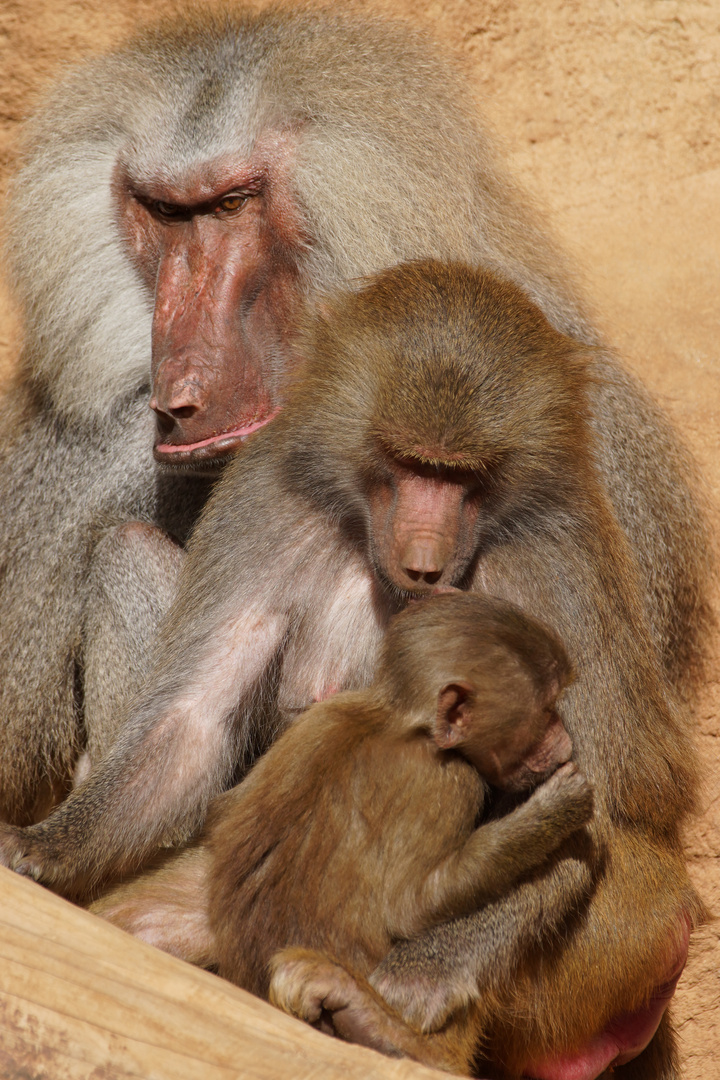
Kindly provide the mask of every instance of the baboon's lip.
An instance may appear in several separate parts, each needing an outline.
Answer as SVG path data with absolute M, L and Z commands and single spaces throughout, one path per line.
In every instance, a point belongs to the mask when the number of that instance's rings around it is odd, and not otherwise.
M 189 463 L 205 461 L 209 459 L 227 456 L 248 437 L 256 431 L 265 426 L 275 418 L 281 409 L 277 408 L 263 418 L 252 421 L 234 429 L 216 434 L 192 443 L 155 443 L 154 452 L 156 460 L 168 463 Z

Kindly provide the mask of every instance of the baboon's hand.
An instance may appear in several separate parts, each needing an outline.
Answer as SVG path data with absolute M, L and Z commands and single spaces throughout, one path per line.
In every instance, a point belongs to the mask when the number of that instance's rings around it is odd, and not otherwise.
M 395 1026 L 403 1027 L 398 1018 L 387 1016 L 387 1008 L 371 988 L 322 953 L 292 946 L 277 953 L 270 963 L 271 978 L 269 998 L 272 1004 L 330 1034 L 335 1035 L 347 1041 L 371 1047 L 387 1054 L 395 1054 L 404 1052 L 393 1037 Z
M 272 1003 L 312 1024 L 321 1030 L 350 1042 L 369 1047 L 391 1057 L 406 1057 L 456 1074 L 467 1075 L 469 1067 L 468 1053 L 474 1048 L 458 1040 L 441 1040 L 437 1043 L 414 1030 L 387 1004 L 364 978 L 353 974 L 321 953 L 292 946 L 276 954 L 270 964 L 271 980 L 269 997 Z
M 558 844 L 564 839 L 589 821 L 593 811 L 593 790 L 586 778 L 577 770 L 577 766 L 572 762 L 568 762 L 559 768 L 550 778 L 537 788 L 528 801 L 527 806 L 543 817 L 547 817 L 549 827 L 556 833 Z
M 358 995 L 359 985 L 346 969 L 330 960 L 322 953 L 297 947 L 285 949 L 275 955 L 270 964 L 271 976 L 269 999 L 276 1007 L 309 1023 L 327 1028 L 329 1017 L 323 1018 L 323 1013 L 336 1014 L 351 1007 Z
M 33 860 L 30 854 L 32 843 L 25 829 L 5 824 L 0 824 L 0 865 L 39 880 L 40 876 L 40 868 Z
M 17 873 L 43 883 L 51 884 L 53 879 L 52 862 L 48 857 L 41 842 L 33 834 L 32 827 L 22 828 L 0 823 L 0 865 L 5 866 Z

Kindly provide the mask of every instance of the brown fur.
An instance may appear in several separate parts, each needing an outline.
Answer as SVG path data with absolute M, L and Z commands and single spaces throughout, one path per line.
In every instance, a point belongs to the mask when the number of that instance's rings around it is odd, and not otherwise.
M 143 683 L 158 627 L 175 591 L 184 545 L 227 455 L 239 447 L 239 429 L 270 418 L 284 399 L 284 373 L 294 364 L 295 311 L 305 299 L 401 260 L 430 255 L 492 265 L 528 287 L 558 326 L 582 337 L 594 337 L 555 252 L 499 165 L 457 66 L 418 31 L 391 20 L 345 11 L 282 6 L 258 11 L 201 4 L 144 29 L 108 55 L 91 58 L 58 82 L 27 125 L 20 164 L 9 198 L 7 263 L 23 318 L 24 346 L 14 384 L 3 405 L 0 445 L 0 819 L 23 825 L 46 813 L 50 795 L 68 791 L 79 753 L 86 769 L 107 755 L 130 697 Z M 49 189 L 62 194 L 62 214 L 38 214 Z M 684 534 L 688 517 L 684 507 L 674 527 Z M 273 736 L 270 725 L 251 756 Z M 650 575 L 664 561 L 647 557 Z M 240 194 L 237 210 L 224 197 Z
M 47 812 L 49 792 L 67 792 L 80 752 L 91 766 L 108 753 L 131 697 L 149 670 L 157 628 L 175 593 L 183 545 L 212 487 L 203 474 L 170 467 L 159 473 L 153 458 L 154 424 L 148 405 L 155 391 L 163 435 L 182 445 L 183 408 L 212 436 L 283 401 L 283 373 L 292 362 L 295 304 L 404 259 L 434 257 L 490 268 L 518 284 L 558 330 L 582 344 L 601 344 L 562 260 L 499 163 L 466 84 L 452 61 L 416 29 L 335 6 L 330 9 L 186 10 L 103 57 L 92 58 L 59 82 L 27 127 L 21 170 L 12 186 L 8 212 L 8 264 L 24 319 L 24 347 L 15 384 L 3 404 L 0 438 L 0 818 L 22 825 Z M 692 491 L 693 468 L 663 416 L 606 347 L 596 347 L 590 362 L 589 418 L 602 485 L 633 552 L 649 629 L 671 684 L 685 696 L 697 686 L 707 628 L 707 534 Z M 210 182 L 220 161 L 230 189 L 253 173 L 261 182 L 235 217 L 220 215 L 238 242 L 229 248 L 231 290 L 201 290 L 180 319 L 177 296 L 204 283 L 173 274 L 172 243 L 189 222 L 164 227 L 158 203 L 169 199 L 203 230 L 229 189 Z M 224 266 L 225 248 L 216 240 L 184 242 L 211 279 Z M 200 402 L 174 401 L 187 373 L 203 384 Z M 271 718 L 263 732 L 237 752 L 250 760 L 273 736 Z M 62 200 L 62 213 L 38 213 L 50 189 Z M 167 320 L 161 302 L 169 298 L 174 319 Z
M 648 625 L 642 575 L 607 494 L 589 422 L 596 369 L 588 350 L 556 332 L 519 290 L 489 274 L 427 262 L 392 268 L 353 293 L 334 298 L 305 336 L 308 370 L 272 431 L 259 432 L 219 485 L 191 544 L 178 598 L 163 631 L 152 677 L 133 709 L 121 742 L 106 763 L 43 825 L 2 834 L 0 852 L 7 863 L 66 889 L 83 890 L 113 869 L 135 867 L 157 847 L 200 826 L 208 800 L 230 782 L 242 746 L 261 746 L 269 725 L 339 688 L 358 688 L 369 683 L 386 620 L 409 596 L 432 590 L 427 578 L 408 582 L 405 541 L 426 510 L 433 518 L 433 537 L 444 537 L 429 490 L 440 491 L 457 542 L 437 576 L 447 584 L 506 598 L 553 627 L 577 665 L 577 679 L 566 693 L 564 717 L 580 768 L 595 789 L 591 845 L 569 842 L 546 872 L 468 917 L 395 949 L 370 978 L 375 987 L 417 1030 L 435 1030 L 460 1006 L 501 995 L 493 1053 L 519 1069 L 526 1046 L 537 1052 L 578 1047 L 615 1014 L 642 1004 L 667 974 L 686 921 L 697 922 L 702 908 L 686 875 L 678 834 L 696 790 L 695 762 L 685 715 L 666 680 L 659 643 Z M 397 483 L 404 491 L 403 545 L 393 545 L 393 491 Z M 448 463 L 429 476 L 427 462 L 407 463 L 414 446 L 437 459 L 440 445 Z M 458 471 L 458 456 L 488 465 Z M 538 938 L 537 927 L 555 919 L 555 927 Z M 383 524 L 383 543 L 375 544 L 377 523 Z

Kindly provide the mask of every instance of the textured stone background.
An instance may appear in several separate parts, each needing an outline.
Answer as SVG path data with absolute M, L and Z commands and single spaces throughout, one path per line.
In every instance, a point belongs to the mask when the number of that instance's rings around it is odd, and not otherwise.
M 707 476 L 718 522 L 720 377 L 718 373 L 720 231 L 720 0 L 430 0 L 397 0 L 384 8 L 429 26 L 437 36 L 465 56 L 485 112 L 501 138 L 513 170 L 545 210 L 553 227 L 584 273 L 587 292 L 608 335 L 667 408 L 693 448 Z M 61 67 L 119 39 L 139 23 L 172 6 L 161 0 L 1 0 L 0 21 L 0 191 L 12 166 L 15 131 L 37 93 Z M 698 936 L 674 1005 L 682 1036 L 687 1080 L 707 1080 L 720 1072 L 720 933 L 714 924 Z M 705 766 L 703 813 L 687 834 L 693 876 L 714 911 L 720 911 L 720 767 L 718 664 L 698 712 L 698 739 Z M 0 378 L 10 372 L 18 336 L 17 323 L 3 293 L 0 297 Z M 38 213 L 62 213 L 62 192 L 50 190 Z

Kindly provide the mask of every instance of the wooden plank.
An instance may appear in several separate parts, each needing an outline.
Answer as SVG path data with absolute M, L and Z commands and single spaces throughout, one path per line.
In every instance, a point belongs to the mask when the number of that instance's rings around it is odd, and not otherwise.
M 266 1080 L 277 1077 L 286 1080 L 429 1080 L 447 1075 L 406 1061 L 391 1060 L 371 1051 L 330 1039 L 223 980 L 160 952 L 31 882 L 0 868 L 0 1075 L 7 1080 L 123 1080 L 130 1077 L 148 1080 Z

